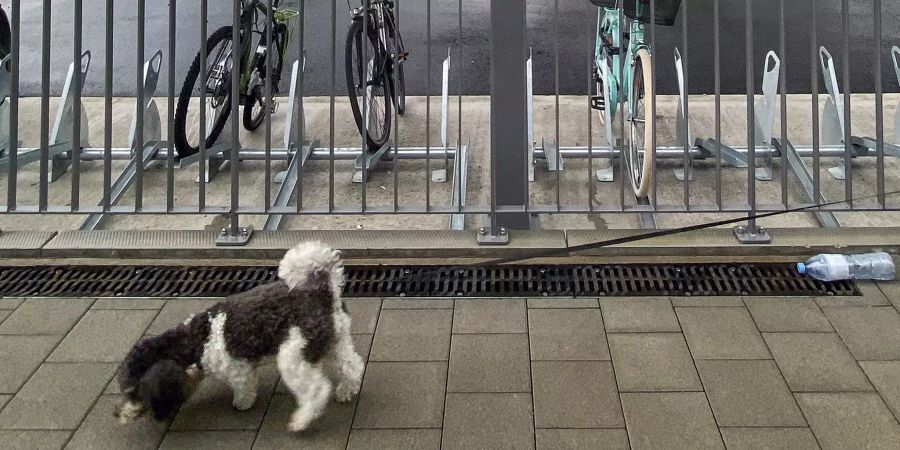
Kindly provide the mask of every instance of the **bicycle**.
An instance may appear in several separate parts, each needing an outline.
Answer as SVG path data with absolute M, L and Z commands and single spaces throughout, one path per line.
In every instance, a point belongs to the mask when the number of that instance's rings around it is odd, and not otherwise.
M 596 86 L 596 93 L 591 100 L 592 107 L 601 112 L 609 131 L 618 108 L 621 91 L 623 104 L 628 110 L 622 111 L 629 126 L 628 143 L 622 151 L 634 192 L 637 198 L 642 199 L 648 196 L 653 181 L 652 162 L 655 156 L 655 147 L 646 145 L 651 142 L 654 118 L 644 101 L 653 98 L 652 69 L 652 49 L 645 39 L 645 30 L 651 19 L 650 0 L 589 0 L 592 4 L 599 7 L 596 37 L 593 75 Z M 673 26 L 682 0 L 656 0 L 656 25 Z M 624 67 L 621 52 L 622 48 L 626 49 Z M 625 16 L 625 24 L 621 23 L 620 15 Z
M 363 0 L 367 4 L 353 9 L 348 1 L 352 21 L 347 36 L 345 48 L 345 65 L 348 94 L 352 111 L 360 134 L 364 135 L 368 152 L 375 152 L 387 145 L 391 132 L 392 108 L 396 102 L 397 113 L 402 116 L 406 110 L 405 83 L 403 63 L 408 56 L 399 31 L 395 17 L 393 0 Z M 365 111 L 359 106 L 362 102 L 365 106 Z M 367 36 L 363 40 L 364 32 Z
M 266 84 L 270 82 L 272 98 L 279 92 L 279 83 L 291 35 L 290 21 L 299 15 L 299 11 L 278 7 L 282 0 L 274 0 L 271 11 L 261 0 L 241 0 L 239 53 L 240 57 L 241 71 L 238 102 L 243 107 L 242 122 L 246 130 L 255 132 L 262 124 L 266 114 L 275 113 L 276 102 L 266 98 Z M 175 114 L 175 144 L 180 158 L 196 154 L 199 150 L 199 129 L 196 136 L 188 136 L 187 124 L 199 121 L 199 103 L 192 103 L 192 96 L 206 90 L 206 148 L 212 147 L 222 132 L 231 113 L 232 99 L 231 79 L 235 52 L 232 26 L 224 26 L 215 31 L 207 41 L 206 79 L 198 83 L 202 53 L 198 53 L 187 74 L 179 96 Z M 267 59 L 271 55 L 276 58 L 272 63 L 271 79 L 267 79 Z M 270 25 L 274 49 L 272 53 L 267 41 L 267 29 Z M 254 34 L 258 45 L 253 49 Z M 188 111 L 193 105 L 197 111 Z M 267 23 L 269 16 L 272 23 Z

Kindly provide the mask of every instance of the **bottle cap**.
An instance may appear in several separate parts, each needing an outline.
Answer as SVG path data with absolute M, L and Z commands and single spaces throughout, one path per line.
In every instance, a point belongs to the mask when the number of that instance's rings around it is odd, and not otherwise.
M 802 274 L 806 274 L 807 272 L 807 268 L 805 263 L 798 263 L 797 265 L 797 269 L 798 273 Z

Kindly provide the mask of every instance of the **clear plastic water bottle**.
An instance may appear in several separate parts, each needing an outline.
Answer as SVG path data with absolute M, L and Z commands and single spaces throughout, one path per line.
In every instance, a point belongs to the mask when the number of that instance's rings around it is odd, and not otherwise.
M 822 281 L 833 281 L 853 279 L 862 280 L 884 280 L 891 281 L 895 279 L 896 273 L 894 262 L 890 254 L 883 253 L 876 253 L 855 255 L 823 254 L 817 256 L 804 263 L 798 263 L 797 267 L 799 274 L 806 274 Z

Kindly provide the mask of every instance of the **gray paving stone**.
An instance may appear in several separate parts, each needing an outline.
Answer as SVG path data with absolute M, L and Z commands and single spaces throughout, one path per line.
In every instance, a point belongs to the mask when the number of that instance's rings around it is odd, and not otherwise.
M 715 417 L 719 426 L 767 427 L 805 427 L 807 424 L 788 387 L 773 361 L 697 361 L 697 367 L 700 374 Z
M 177 414 L 170 428 L 179 431 L 238 430 L 257 430 L 262 422 L 268 404 L 273 394 L 278 379 L 277 370 L 273 365 L 260 367 L 257 371 L 259 382 L 258 396 L 256 402 L 252 408 L 246 411 L 239 411 L 232 406 L 233 394 L 230 388 L 222 382 L 214 379 L 205 379 L 192 398 L 187 401 Z
M 668 449 L 723 449 L 724 447 L 713 416 L 709 408 L 705 394 L 699 393 L 623 393 L 621 398 L 631 444 L 634 450 L 663 448 Z
M 0 336 L 0 386 L 0 393 L 16 393 L 62 338 L 62 336 Z
M 185 432 L 168 432 L 159 448 L 161 450 L 191 449 L 192 450 L 246 450 L 251 448 L 256 437 L 256 431 L 189 431 Z
M 601 428 L 624 427 L 624 422 L 612 366 L 610 362 L 568 361 L 551 362 L 535 361 L 532 366 L 535 413 L 535 423 L 538 428 Z
M 608 333 L 619 332 L 680 332 L 681 328 L 669 298 L 627 299 L 618 299 L 608 298 L 600 301 L 605 327 Z
M 714 297 L 698 296 L 696 297 L 672 297 L 671 300 L 674 307 L 744 307 L 743 298 L 734 296 L 724 297 Z
M 25 301 L 21 298 L 0 298 L 0 310 L 14 310 Z
M 687 342 L 692 354 L 695 359 L 763 359 L 771 357 L 748 311 L 744 308 L 677 308 L 676 310 Z
M 384 309 L 452 309 L 454 306 L 454 299 L 420 299 L 398 298 L 392 299 L 384 299 L 382 307 Z
M 759 427 L 755 428 L 720 428 L 726 446 L 730 450 L 754 450 L 759 449 L 782 450 L 818 450 L 819 447 L 814 436 L 809 428 L 770 428 Z
M 458 334 L 453 336 L 451 347 L 447 392 L 530 392 L 530 366 L 528 340 L 528 334 L 509 334 L 473 335 Z
M 681 333 L 644 333 L 612 334 L 608 336 L 619 392 L 678 391 L 703 391 L 702 387 L 689 351 Z
M 580 308 L 593 309 L 599 308 L 598 299 L 594 298 L 531 298 L 527 300 L 527 308 L 540 309 L 544 308 L 557 309 L 576 309 Z
M 91 305 L 93 301 L 92 299 L 29 299 L 19 306 L 0 326 L 0 334 L 38 335 L 43 334 L 66 334 Z
M 72 437 L 66 448 L 91 450 L 96 449 L 156 449 L 162 441 L 167 425 L 148 419 L 142 419 L 123 427 L 113 415 L 113 411 L 123 402 L 123 397 L 107 395 L 100 397 L 82 424 Z
M 352 318 L 351 329 L 351 333 L 356 334 L 371 334 L 375 333 L 377 323 L 382 303 L 381 299 L 349 299 L 344 301 Z
M 860 361 L 860 365 L 866 374 L 888 406 L 892 410 L 896 417 L 900 417 L 900 361 Z
M 141 298 L 101 298 L 95 302 L 91 309 L 94 310 L 160 310 L 165 305 L 166 301 L 161 299 Z
M 871 308 L 824 308 L 825 313 L 853 356 L 858 360 L 891 360 L 900 359 L 900 314 L 893 307 L 873 307 Z
M 900 281 L 895 281 L 893 282 L 878 282 L 878 286 L 882 292 L 888 299 L 892 305 L 900 311 Z
M 600 310 L 587 310 L 583 309 L 567 310 L 542 310 L 537 309 L 528 311 L 528 315 L 532 360 L 606 360 L 610 359 Z
M 844 306 L 855 307 L 881 306 L 889 306 L 890 302 L 874 282 L 864 281 L 860 281 L 858 286 L 863 296 L 820 297 L 816 299 L 817 303 L 824 308 L 827 307 Z
M 375 429 L 358 429 L 351 432 L 347 450 L 372 450 L 395 449 L 436 450 L 441 449 L 441 429 L 387 429 L 383 430 Z
M 151 325 L 146 331 L 146 335 L 158 335 L 184 322 L 191 316 L 207 309 L 221 301 L 209 299 L 207 300 L 168 300 Z
M 354 421 L 353 428 L 440 428 L 442 423 L 447 367 L 447 362 L 394 362 L 390 363 L 370 362 L 367 367 Z
M 813 299 L 789 298 L 759 297 L 761 298 L 746 298 L 745 302 L 760 331 L 765 332 L 830 332 L 834 330 Z
M 865 376 L 836 333 L 765 333 L 764 337 L 784 377 L 793 392 L 862 391 L 873 390 Z
M 526 310 L 525 300 L 517 299 L 464 299 L 456 301 L 453 323 L 453 333 L 527 333 Z
M 374 339 L 370 356 L 371 361 L 439 361 L 448 359 L 451 333 L 452 310 L 383 310 L 381 315 Z
M 157 311 L 114 310 L 90 311 L 80 320 L 49 357 L 48 362 L 119 362 L 123 360 L 135 342 L 142 336 L 144 332 L 157 315 Z
M 570 450 L 593 449 L 626 450 L 631 450 L 625 429 L 537 429 L 536 434 L 536 450 Z
M 10 315 L 11 315 L 13 311 L 11 310 L 0 310 L 0 324 Z
M 12 395 L 0 395 L 0 410 L 1 412 L 3 408 L 8 402 L 12 397 Z
M 290 432 L 287 428 L 290 418 L 296 408 L 296 401 L 292 395 L 276 395 L 272 399 L 253 448 L 261 450 L 266 449 L 298 448 L 309 449 L 345 449 L 353 418 L 355 402 L 342 404 L 334 402 L 330 404 L 324 414 L 306 430 L 300 433 Z
M 70 431 L 32 430 L 0 430 L 0 444 L 7 450 L 59 450 L 65 445 L 71 433 Z
M 355 349 L 365 362 L 368 358 L 373 336 L 371 335 L 355 334 L 351 336 Z M 280 380 L 276 389 L 276 393 L 283 394 L 290 394 L 290 392 L 282 380 Z
M 491 394 L 477 393 L 452 393 L 447 395 L 441 449 L 503 448 L 522 449 L 534 447 L 534 436 L 531 395 L 520 393 Z
M 0 429 L 76 429 L 84 417 L 109 381 L 116 368 L 116 364 L 102 363 L 76 363 L 74 364 L 43 364 L 0 413 Z
M 812 430 L 823 449 L 869 448 L 900 449 L 900 426 L 878 395 L 874 393 L 805 393 L 797 395 L 797 400 L 810 424 Z

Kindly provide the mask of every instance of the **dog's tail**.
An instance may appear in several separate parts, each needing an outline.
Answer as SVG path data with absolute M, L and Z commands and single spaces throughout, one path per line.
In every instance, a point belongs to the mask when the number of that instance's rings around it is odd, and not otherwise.
M 291 289 L 329 289 L 336 301 L 339 299 L 344 282 L 344 270 L 340 252 L 335 250 L 320 242 L 304 242 L 289 250 L 282 259 L 279 266 L 278 275 Z

